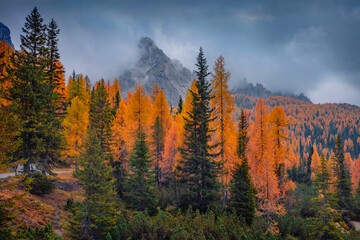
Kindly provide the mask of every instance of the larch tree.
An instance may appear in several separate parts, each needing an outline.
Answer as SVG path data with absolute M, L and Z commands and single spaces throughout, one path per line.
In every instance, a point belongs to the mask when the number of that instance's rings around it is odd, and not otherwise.
M 75 212 L 69 222 L 69 230 L 73 239 L 105 239 L 106 234 L 115 226 L 117 220 L 116 197 L 116 193 L 114 189 L 114 182 L 112 175 L 111 167 L 107 166 L 104 152 L 101 146 L 101 142 L 97 136 L 97 132 L 93 129 L 89 129 L 84 145 L 84 149 L 81 154 L 80 161 L 81 168 L 76 174 L 82 184 L 82 187 L 85 191 L 85 198 L 83 202 L 75 207 Z
M 126 122 L 127 122 L 126 118 L 127 106 L 125 101 L 121 100 L 114 119 L 112 126 L 112 135 L 113 143 L 111 146 L 114 157 L 111 163 L 113 168 L 114 175 L 116 182 L 116 187 L 119 197 L 123 198 L 125 190 L 125 186 L 126 172 L 128 168 L 128 160 L 129 150 L 126 144 L 127 137 L 126 130 L 127 127 Z
M 311 167 L 312 163 L 312 156 L 314 152 L 314 147 L 312 146 L 311 145 L 308 157 L 306 164 L 306 168 L 307 180 L 307 184 L 310 185 L 311 185 L 311 181 L 312 169 Z
M 313 150 L 313 154 L 311 156 L 311 178 L 312 180 L 315 176 L 317 172 L 318 168 L 320 164 L 320 159 L 317 149 L 316 144 L 314 143 L 312 148 Z
M 165 141 L 164 143 L 165 137 L 165 132 L 163 124 L 160 120 L 160 116 L 157 116 L 154 125 L 152 126 L 151 143 L 153 150 L 153 154 L 155 169 L 155 180 L 158 188 L 162 187 L 161 186 L 162 178 L 162 174 L 161 170 L 160 165 L 163 160 L 164 147 Z
M 230 72 L 226 71 L 224 59 L 221 55 L 215 62 L 214 72 L 211 76 L 212 89 L 211 108 L 213 109 L 212 116 L 216 121 L 212 121 L 211 128 L 215 130 L 212 141 L 215 143 L 219 143 L 217 150 L 220 154 L 217 160 L 222 166 L 220 173 L 220 177 L 222 188 L 222 202 L 221 200 L 222 212 L 225 208 L 225 206 L 228 196 L 228 187 L 230 180 L 230 176 L 232 167 L 236 158 L 235 154 L 236 150 L 234 146 L 236 141 L 233 113 L 234 109 L 234 101 L 228 87 L 228 82 L 231 76 Z
M 156 96 L 153 102 L 152 111 L 152 118 L 153 120 L 151 138 L 150 142 L 151 146 L 151 151 L 154 159 L 155 169 L 155 175 L 157 186 L 160 187 L 161 183 L 161 170 L 160 165 L 163 160 L 165 135 L 170 127 L 171 122 L 170 109 L 163 90 L 161 89 Z
M 176 165 L 179 159 L 178 142 L 177 121 L 172 121 L 172 124 L 170 128 L 165 137 L 164 152 L 163 160 L 160 164 L 160 168 L 162 169 L 162 175 L 163 183 L 166 187 L 170 187 L 172 186 L 174 193 L 174 198 L 176 202 L 177 200 L 178 193 L 177 188 L 176 169 Z
M 81 100 L 87 105 L 89 104 L 90 98 L 90 92 L 88 88 L 87 87 L 85 79 L 82 74 L 76 74 L 74 70 L 73 73 L 69 78 L 66 90 L 67 101 L 70 103 L 73 98 L 77 97 Z
M 154 83 L 152 90 L 151 88 L 150 99 L 151 103 L 155 103 L 154 102 L 157 96 L 160 91 L 160 88 L 157 82 L 155 82 L 155 85 Z
M 232 171 L 232 178 L 230 186 L 230 198 L 229 207 L 234 208 L 237 214 L 245 218 L 247 224 L 250 225 L 252 224 L 255 212 L 255 196 L 256 192 L 251 179 L 248 163 L 247 156 L 247 146 L 249 138 L 248 139 L 247 132 L 248 126 L 245 113 L 242 109 L 240 117 L 239 124 L 239 128 L 237 146 L 237 154 L 241 161 L 242 162 L 236 162 Z
M 10 101 L 7 100 L 6 97 L 11 86 L 11 81 L 8 77 L 7 69 L 11 68 L 11 62 L 10 58 L 14 53 L 13 49 L 4 41 L 0 41 L 0 112 L 3 114 L 0 114 L 0 168 L 2 171 L 6 170 L 9 165 L 12 161 L 12 155 L 17 149 L 20 143 L 17 137 L 19 133 L 20 128 L 20 124 L 16 115 L 11 111 L 10 106 Z
M 146 95 L 144 90 L 140 83 L 138 83 L 135 88 L 133 95 L 130 95 L 132 96 L 128 98 L 128 113 L 129 123 L 132 125 L 128 127 L 131 132 L 132 130 L 132 134 L 135 138 L 136 137 L 139 130 L 141 128 L 147 133 L 149 132 L 149 128 L 151 108 L 149 97 Z M 133 140 L 132 143 L 134 142 Z
M 67 154 L 74 162 L 76 170 L 78 167 L 78 160 L 83 143 L 89 123 L 89 109 L 83 101 L 77 96 L 72 99 L 70 105 L 67 109 L 67 112 L 64 120 L 62 124 L 63 125 L 65 138 L 67 142 Z
M 281 193 L 283 199 L 285 193 L 285 163 L 287 156 L 287 152 L 286 147 L 284 142 L 287 138 L 286 129 L 289 124 L 287 118 L 286 120 L 286 115 L 283 108 L 276 106 L 271 110 L 269 121 L 271 125 L 270 136 L 270 148 L 272 149 L 271 153 L 274 160 L 274 164 L 275 172 Z
M 250 164 L 251 173 L 254 185 L 257 192 L 257 196 L 259 203 L 259 213 L 266 216 L 268 230 L 275 231 L 272 222 L 272 216 L 279 214 L 283 214 L 285 210 L 283 205 L 280 202 L 280 191 L 279 186 L 275 172 L 274 164 L 274 160 L 270 153 L 269 145 L 270 137 L 269 115 L 263 100 L 260 98 L 255 108 L 255 119 L 251 129 L 250 138 L 250 145 L 251 159 Z
M 119 82 L 117 78 L 115 78 L 114 83 L 110 86 L 108 90 L 110 106 L 112 110 L 113 115 L 115 115 L 118 107 L 121 100 L 120 90 L 120 86 Z
M 342 148 L 340 136 L 338 135 L 336 139 L 335 147 L 333 153 L 334 151 L 334 167 L 336 179 L 336 191 L 338 200 L 338 204 L 340 208 L 342 208 L 349 209 L 350 207 L 352 192 L 351 183 L 351 178 L 349 170 L 349 166 L 346 164 L 343 150 Z
M 202 48 L 200 48 L 196 65 L 198 69 L 196 72 L 197 77 L 196 84 L 198 92 L 191 92 L 192 98 L 191 104 L 193 109 L 187 112 L 188 116 L 185 120 L 185 140 L 182 148 L 180 149 L 182 157 L 180 164 L 178 165 L 181 182 L 182 191 L 179 204 L 182 209 L 186 209 L 191 205 L 193 209 L 198 209 L 202 213 L 206 212 L 209 208 L 213 208 L 215 203 L 219 200 L 219 186 L 217 181 L 218 169 L 217 164 L 214 159 L 218 154 L 211 153 L 215 146 L 210 145 L 211 133 L 210 124 L 212 120 L 211 115 L 212 110 L 210 104 L 211 94 L 210 83 L 205 79 L 209 74 L 207 65 Z

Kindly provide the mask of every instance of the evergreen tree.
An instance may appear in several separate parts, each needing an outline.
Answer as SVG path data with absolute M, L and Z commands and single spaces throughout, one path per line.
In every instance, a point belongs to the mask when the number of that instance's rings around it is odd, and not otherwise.
M 239 123 L 239 130 L 237 150 L 238 157 L 241 159 L 241 164 L 236 163 L 232 174 L 232 178 L 230 190 L 231 195 L 229 206 L 235 209 L 238 215 L 244 217 L 248 225 L 251 225 L 254 217 L 255 211 L 255 189 L 252 183 L 249 171 L 248 161 L 246 155 L 247 144 L 248 142 L 247 130 L 248 126 L 244 112 L 242 110 Z
M 334 168 L 337 181 L 336 184 L 338 203 L 339 207 L 349 209 L 351 200 L 351 179 L 348 167 L 345 162 L 344 153 L 341 144 L 340 136 L 338 134 L 336 141 L 334 151 Z
M 181 114 L 181 113 L 183 109 L 183 101 L 181 96 L 180 96 L 178 104 L 178 109 L 177 113 L 180 114 Z
M 127 192 L 125 194 L 126 201 L 129 207 L 134 210 L 143 211 L 146 209 L 152 214 L 155 213 L 156 209 L 155 189 L 154 174 L 150 169 L 152 162 L 149 153 L 149 149 L 147 145 L 146 138 L 144 130 L 140 127 L 138 131 L 137 138 L 135 142 L 133 151 L 130 157 L 129 167 Z
M 43 19 L 38 11 L 37 7 L 35 7 L 30 14 L 26 17 L 26 21 L 22 30 L 24 35 L 20 35 L 21 43 L 20 47 L 22 51 L 26 54 L 27 59 L 34 67 L 39 64 L 43 66 L 43 62 L 46 58 L 46 51 L 47 53 L 46 44 L 47 39 L 46 34 L 46 26 L 43 22 Z
M 70 237 L 77 239 L 104 239 L 105 235 L 115 226 L 117 217 L 116 202 L 116 193 L 114 190 L 114 181 L 112 177 L 112 171 L 111 167 L 107 166 L 105 162 L 105 156 L 101 147 L 100 142 L 95 131 L 91 128 L 88 132 L 86 140 L 84 144 L 84 151 L 81 153 L 80 162 L 81 169 L 77 172 L 77 176 L 82 184 L 82 187 L 85 191 L 85 199 L 79 206 L 75 208 L 75 212 L 69 223 Z
M 155 148 L 154 150 L 155 170 L 155 180 L 158 187 L 160 187 L 161 183 L 162 176 L 160 166 L 161 161 L 162 163 L 163 157 L 164 147 L 165 141 L 164 143 L 165 133 L 162 122 L 160 120 L 159 116 L 157 116 L 154 124 L 152 128 L 153 129 L 152 138 L 152 143 Z
M 0 195 L 0 239 L 14 239 L 13 237 L 11 224 L 15 217 L 11 210 L 10 209 L 15 206 L 15 202 L 13 198 L 3 199 L 3 195 Z
M 111 124 L 113 117 L 108 98 L 108 93 L 106 89 L 105 83 L 102 78 L 97 84 L 91 95 L 90 108 L 89 117 L 90 123 L 89 127 L 95 130 L 97 136 L 100 141 L 100 145 L 104 153 L 108 154 L 110 153 L 111 133 Z
M 194 209 L 198 209 L 203 213 L 207 211 L 212 204 L 218 202 L 219 198 L 219 185 L 216 178 L 217 178 L 218 169 L 213 157 L 219 156 L 210 152 L 214 147 L 209 144 L 212 130 L 211 131 L 208 124 L 212 121 L 210 103 L 211 93 L 210 84 L 205 78 L 211 73 L 208 73 L 208 66 L 202 48 L 200 48 L 196 66 L 198 67 L 196 85 L 198 92 L 191 92 L 193 98 L 191 103 L 192 109 L 188 112 L 188 116 L 185 120 L 185 138 L 183 146 L 180 150 L 182 157 L 179 165 L 180 177 L 180 181 L 182 185 L 182 194 L 180 198 L 180 207 L 186 209 L 191 205 Z
M 21 35 L 21 52 L 17 52 L 12 60 L 12 67 L 7 72 L 9 73 L 8 77 L 11 82 L 7 97 L 11 102 L 10 108 L 12 113 L 18 118 L 21 126 L 19 135 L 15 141 L 21 142 L 19 148 L 14 154 L 15 159 L 20 159 L 25 161 L 24 171 L 29 173 L 29 165 L 33 163 L 41 166 L 43 173 L 49 172 L 52 165 L 58 161 L 62 144 L 62 136 L 59 131 L 60 125 L 60 120 L 56 114 L 57 99 L 54 91 L 46 77 L 47 69 L 46 27 L 37 9 L 36 7 L 27 18 L 23 30 L 24 35 Z
M 309 154 L 306 165 L 307 181 L 308 185 L 311 185 L 311 177 L 312 169 L 311 171 L 312 156 L 314 152 L 314 150 L 313 146 L 311 146 Z
M 317 214 L 316 225 L 317 231 L 313 233 L 316 234 L 318 239 L 342 239 L 340 235 L 340 229 L 335 225 L 334 219 L 339 217 L 335 211 L 332 211 L 332 207 L 334 207 L 336 200 L 330 190 L 330 180 L 331 174 L 328 168 L 327 163 L 322 153 L 320 159 L 320 164 L 319 169 L 314 179 L 315 188 L 317 189 L 317 197 L 312 200 L 317 205 Z

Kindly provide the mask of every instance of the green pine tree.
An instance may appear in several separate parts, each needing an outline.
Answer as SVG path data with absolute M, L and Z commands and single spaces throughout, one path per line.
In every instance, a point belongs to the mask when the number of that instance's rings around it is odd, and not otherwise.
M 306 165 L 307 181 L 308 185 L 311 185 L 312 181 L 311 183 L 311 172 L 312 172 L 311 168 L 312 156 L 314 152 L 314 150 L 313 146 L 311 146 L 309 154 Z
M 137 138 L 135 142 L 133 151 L 130 157 L 129 166 L 127 191 L 124 196 L 128 206 L 132 209 L 140 211 L 144 211 L 146 208 L 152 214 L 156 212 L 156 203 L 154 173 L 150 170 L 152 163 L 149 153 L 149 149 L 147 145 L 146 138 L 144 130 L 140 126 L 138 133 Z
M 338 134 L 336 141 L 334 151 L 334 170 L 337 180 L 336 184 L 338 203 L 339 207 L 342 208 L 349 209 L 351 204 L 352 191 L 351 184 L 351 178 L 348 167 L 345 162 L 344 153 L 341 144 L 340 136 Z
M 211 116 L 212 109 L 210 107 L 211 90 L 210 85 L 206 78 L 209 74 L 207 65 L 202 48 L 200 48 L 196 66 L 198 67 L 196 85 L 199 93 L 191 92 L 193 98 L 191 103 L 192 109 L 188 112 L 189 117 L 185 119 L 185 134 L 184 147 L 180 149 L 182 159 L 179 166 L 180 182 L 182 186 L 182 191 L 179 204 L 182 209 L 186 209 L 191 205 L 194 209 L 198 209 L 203 213 L 220 201 L 219 188 L 219 183 L 217 182 L 218 166 L 213 159 L 218 155 L 211 153 L 214 147 L 209 144 L 212 131 L 209 127 L 209 123 L 213 120 Z
M 240 116 L 238 141 L 237 150 L 238 157 L 241 159 L 241 164 L 236 163 L 232 174 L 232 179 L 230 187 L 230 191 L 231 195 L 229 206 L 230 208 L 234 208 L 237 214 L 245 218 L 247 224 L 251 225 L 254 217 L 255 211 L 255 189 L 251 180 L 248 163 L 246 155 L 247 144 L 248 142 L 247 130 L 248 126 L 244 112 L 242 111 Z
M 82 184 L 82 186 L 85 191 L 85 200 L 75 208 L 75 211 L 73 216 L 69 223 L 70 237 L 74 239 L 103 239 L 106 235 L 116 224 L 117 215 L 116 202 L 116 193 L 114 189 L 114 181 L 112 175 L 112 168 L 105 163 L 105 156 L 102 150 L 99 140 L 95 131 L 90 128 L 84 145 L 84 150 L 81 154 L 80 159 L 80 169 L 76 174 Z
M 46 27 L 37 9 L 35 7 L 26 20 L 21 37 L 21 47 L 22 51 L 16 52 L 12 60 L 13 67 L 8 70 L 8 77 L 11 84 L 7 97 L 11 102 L 10 109 L 12 114 L 16 116 L 19 121 L 20 127 L 20 132 L 14 141 L 20 142 L 20 146 L 14 154 L 14 159 L 25 161 L 24 171 L 29 173 L 29 167 L 32 163 L 38 165 L 42 168 L 43 173 L 50 172 L 52 165 L 59 161 L 60 151 L 62 148 L 62 136 L 60 132 L 60 121 L 56 114 L 57 97 L 47 79 L 47 54 L 48 50 L 46 47 Z
M 317 210 L 316 229 L 318 230 L 313 234 L 319 239 L 342 239 L 340 229 L 336 226 L 335 219 L 340 219 L 340 216 L 332 210 L 336 204 L 336 200 L 333 193 L 331 193 L 330 188 L 330 180 L 331 174 L 328 168 L 327 163 L 322 153 L 320 159 L 320 164 L 318 172 L 315 176 L 314 181 L 315 188 L 317 189 L 317 197 L 311 200 L 315 203 Z
M 105 83 L 102 78 L 98 83 L 96 87 L 93 91 L 91 95 L 90 106 L 89 118 L 90 122 L 89 128 L 94 129 L 100 142 L 101 147 L 104 153 L 110 154 L 111 134 L 111 124 L 113 117 L 112 112 L 108 98 L 108 93 L 106 89 Z
M 177 114 L 181 114 L 181 113 L 183 109 L 183 100 L 181 96 L 180 96 L 178 104 L 178 109 Z

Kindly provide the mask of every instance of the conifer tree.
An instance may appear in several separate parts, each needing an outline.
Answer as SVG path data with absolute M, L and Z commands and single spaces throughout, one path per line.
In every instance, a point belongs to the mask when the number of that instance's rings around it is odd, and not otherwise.
M 153 131 L 151 136 L 152 138 L 152 144 L 154 147 L 154 157 L 153 155 L 155 162 L 155 180 L 158 187 L 160 187 L 162 179 L 161 168 L 160 170 L 160 165 L 163 160 L 164 147 L 165 141 L 164 143 L 165 133 L 163 125 L 163 124 L 160 120 L 159 116 L 157 116 L 154 124 L 152 128 Z
M 212 90 L 211 107 L 213 110 L 212 114 L 215 121 L 212 121 L 211 128 L 215 130 L 214 132 L 212 141 L 219 143 L 217 149 L 220 153 L 217 159 L 218 162 L 223 166 L 220 171 L 220 176 L 222 192 L 222 202 L 221 206 L 223 211 L 225 208 L 225 204 L 228 197 L 228 185 L 230 181 L 230 176 L 232 167 L 235 158 L 235 145 L 234 143 L 236 138 L 235 133 L 235 127 L 234 125 L 235 121 L 233 117 L 234 103 L 231 93 L 228 88 L 228 82 L 231 76 L 230 72 L 226 71 L 224 58 L 221 56 L 215 61 L 214 73 L 211 80 L 212 86 Z
M 21 159 L 25 162 L 24 171 L 29 173 L 29 165 L 33 163 L 41 166 L 43 173 L 50 172 L 51 166 L 59 160 L 60 151 L 62 147 L 62 136 L 59 131 L 60 125 L 59 119 L 56 115 L 57 97 L 47 79 L 46 73 L 47 67 L 46 28 L 36 6 L 26 20 L 21 37 L 21 51 L 16 53 L 12 61 L 12 66 L 8 72 L 8 77 L 12 83 L 8 93 L 8 98 L 11 102 L 10 108 L 12 113 L 19 119 L 20 128 L 20 132 L 16 139 L 21 143 L 14 155 L 15 159 Z
M 330 190 L 330 180 L 331 174 L 328 168 L 325 157 L 321 153 L 320 159 L 320 163 L 319 168 L 314 178 L 314 183 L 317 190 L 318 196 L 312 200 L 318 206 L 317 213 L 317 225 L 316 223 L 317 231 L 313 234 L 316 234 L 317 239 L 342 239 L 340 235 L 340 229 L 336 225 L 334 221 L 336 217 L 337 213 L 331 210 L 336 201 L 333 194 Z
M 346 164 L 343 151 L 341 144 L 341 140 L 339 135 L 338 134 L 336 141 L 334 151 L 334 167 L 336 178 L 336 186 L 338 202 L 339 207 L 348 209 L 351 201 L 351 179 L 348 166 Z
M 181 114 L 181 113 L 183 109 L 183 101 L 181 96 L 180 96 L 178 104 L 178 109 L 177 114 Z
M 70 234 L 73 239 L 104 239 L 106 234 L 115 226 L 117 217 L 116 200 L 116 193 L 114 190 L 114 181 L 112 177 L 112 171 L 111 167 L 107 166 L 105 162 L 105 156 L 101 146 L 101 143 L 97 136 L 97 132 L 91 128 L 87 134 L 86 140 L 84 144 L 84 151 L 81 153 L 80 162 L 81 169 L 77 172 L 77 176 L 82 184 L 82 187 L 85 191 L 85 199 L 80 205 L 75 208 L 75 212 L 70 222 L 69 226 Z
M 138 131 L 137 138 L 134 145 L 134 148 L 130 157 L 129 165 L 128 180 L 127 192 L 125 194 L 125 198 L 128 206 L 132 209 L 140 211 L 144 211 L 146 208 L 152 215 L 156 210 L 156 203 L 154 175 L 150 169 L 152 162 L 149 153 L 149 149 L 147 145 L 145 133 L 141 126 Z
M 88 106 L 86 106 L 84 102 L 77 96 L 71 100 L 70 106 L 68 106 L 66 115 L 62 125 L 64 129 L 64 133 L 67 144 L 67 154 L 70 158 L 74 160 L 76 170 L 78 166 L 78 159 L 80 152 L 86 133 L 89 122 L 89 111 Z
M 307 181 L 308 185 L 311 185 L 311 175 L 312 171 L 311 167 L 312 161 L 312 156 L 314 152 L 314 149 L 312 145 L 310 148 L 310 150 L 306 165 Z
M 126 114 L 127 108 L 126 104 L 123 99 L 119 104 L 112 126 L 112 135 L 113 143 L 111 146 L 114 157 L 111 162 L 113 169 L 114 176 L 116 181 L 116 189 L 118 194 L 120 198 L 123 198 L 124 196 L 126 181 L 126 172 L 128 165 L 128 158 L 129 152 L 128 148 L 126 144 L 127 139 L 126 132 Z
M 106 154 L 110 154 L 111 134 L 111 124 L 113 117 L 110 106 L 108 95 L 106 88 L 105 83 L 102 78 L 96 85 L 95 89 L 91 95 L 90 108 L 89 116 L 90 122 L 89 127 L 94 129 L 97 134 L 98 139 L 100 140 L 100 144 L 102 149 Z
M 229 207 L 235 209 L 238 215 L 244 217 L 248 225 L 251 225 L 254 217 L 255 211 L 255 190 L 250 176 L 248 162 L 246 155 L 248 139 L 247 132 L 248 125 L 246 119 L 244 111 L 242 110 L 239 123 L 239 128 L 237 148 L 237 153 L 242 163 L 236 162 L 232 174 L 231 186 L 230 191 L 231 195 L 230 200 Z
M 209 74 L 207 65 L 202 48 L 200 49 L 196 65 L 198 69 L 196 72 L 197 76 L 196 85 L 198 92 L 191 91 L 192 99 L 192 109 L 188 112 L 188 116 L 185 120 L 185 135 L 184 146 L 180 149 L 182 157 L 179 167 L 182 189 L 182 194 L 180 198 L 180 207 L 186 209 L 191 205 L 194 209 L 198 209 L 203 213 L 207 211 L 215 202 L 219 200 L 219 186 L 217 180 L 218 167 L 213 158 L 219 155 L 210 152 L 215 147 L 210 145 L 211 131 L 208 124 L 212 121 L 210 103 L 211 94 L 210 83 L 205 79 Z

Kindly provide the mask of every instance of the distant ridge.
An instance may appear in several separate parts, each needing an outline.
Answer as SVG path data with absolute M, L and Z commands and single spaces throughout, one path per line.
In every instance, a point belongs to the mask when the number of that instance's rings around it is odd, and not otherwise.
M 240 83 L 239 87 L 235 88 L 233 91 L 234 94 L 242 94 L 253 97 L 260 98 L 267 98 L 271 96 L 280 96 L 289 97 L 301 100 L 305 102 L 312 103 L 310 99 L 302 93 L 298 95 L 290 93 L 272 92 L 264 87 L 263 85 L 258 83 L 254 86 L 252 83 L 248 83 L 246 79 L 246 78 Z

